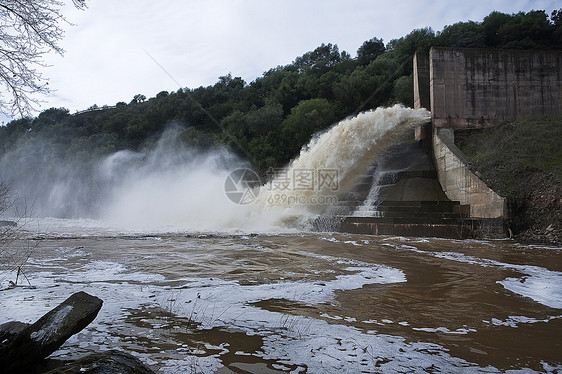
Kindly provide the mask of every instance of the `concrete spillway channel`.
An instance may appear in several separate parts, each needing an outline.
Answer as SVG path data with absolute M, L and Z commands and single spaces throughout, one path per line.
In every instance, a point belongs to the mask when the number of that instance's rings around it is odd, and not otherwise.
M 357 184 L 355 189 L 341 196 L 338 205 L 331 207 L 326 215 L 317 219 L 314 225 L 319 231 L 329 228 L 333 231 L 362 234 L 456 238 L 505 237 L 505 228 L 502 220 L 490 219 L 477 219 L 469 217 L 470 207 L 448 199 L 440 186 L 432 159 L 420 142 L 413 142 L 405 138 L 388 151 Z

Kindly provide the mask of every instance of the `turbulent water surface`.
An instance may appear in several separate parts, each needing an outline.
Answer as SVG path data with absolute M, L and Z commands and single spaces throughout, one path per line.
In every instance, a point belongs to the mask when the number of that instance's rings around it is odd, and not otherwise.
M 560 372 L 562 368 L 562 248 L 521 245 L 511 241 L 463 241 L 307 232 L 310 218 L 326 212 L 329 199 L 349 190 L 401 133 L 428 119 L 428 111 L 394 107 L 364 113 L 343 121 L 311 141 L 298 158 L 255 193 L 230 172 L 248 165 L 226 152 L 202 154 L 179 145 L 173 131 L 167 132 L 155 146 L 140 152 L 121 151 L 100 160 L 74 165 L 53 150 L 41 148 L 42 158 L 32 157 L 38 145 L 20 146 L 0 159 L 0 176 L 45 218 L 26 221 L 10 235 L 0 235 L 0 324 L 13 319 L 31 323 L 75 292 L 84 291 L 105 300 L 97 319 L 53 354 L 53 358 L 70 359 L 91 352 L 115 348 L 131 352 L 159 373 L 254 373 L 299 372 L 318 373 L 431 372 Z M 241 187 L 241 201 L 229 201 L 226 192 L 236 197 Z M 88 216 L 97 220 L 67 218 Z M 244 205 L 247 196 L 256 200 Z M 17 279 L 18 287 L 8 286 Z
M 9 320 L 34 321 L 74 292 L 84 291 L 104 299 L 104 306 L 95 321 L 52 356 L 66 359 L 94 351 L 115 348 L 132 352 L 156 371 L 165 373 L 300 372 L 320 373 L 361 372 L 496 372 L 508 370 L 555 371 L 562 369 L 562 263 L 559 248 L 527 246 L 510 241 L 472 241 L 357 235 L 307 233 L 240 235 L 129 232 L 125 234 L 109 230 L 92 221 L 42 220 L 26 233 L 27 239 L 11 244 L 14 252 L 31 254 L 23 269 L 32 286 L 3 289 L 0 293 L 0 324 Z M 16 276 L 6 270 L 1 274 L 4 283 Z

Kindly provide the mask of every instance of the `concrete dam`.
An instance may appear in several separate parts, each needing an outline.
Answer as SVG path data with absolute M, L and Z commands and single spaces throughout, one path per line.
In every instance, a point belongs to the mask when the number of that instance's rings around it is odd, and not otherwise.
M 414 57 L 414 92 L 415 108 L 425 108 L 431 111 L 431 120 L 400 137 L 397 142 L 378 158 L 352 191 L 340 196 L 339 203 L 327 212 L 337 231 L 353 233 L 456 238 L 487 237 L 506 237 L 510 233 L 504 222 L 508 215 L 507 200 L 488 187 L 470 168 L 467 159 L 455 144 L 455 130 L 466 130 L 486 128 L 521 118 L 558 113 L 562 112 L 562 51 L 457 49 L 432 47 L 428 56 L 417 53 Z

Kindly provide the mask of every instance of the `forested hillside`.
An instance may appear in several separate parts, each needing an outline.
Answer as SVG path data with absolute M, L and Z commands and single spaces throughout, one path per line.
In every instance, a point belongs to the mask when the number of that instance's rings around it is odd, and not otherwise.
M 360 111 L 400 102 L 407 106 L 413 106 L 412 56 L 417 51 L 428 51 L 431 46 L 528 49 L 562 49 L 562 9 L 549 15 L 541 10 L 511 15 L 493 12 L 481 22 L 459 22 L 436 32 L 428 28 L 414 30 L 408 35 L 385 44 L 376 37 L 364 42 L 354 56 L 339 50 L 337 45 L 323 44 L 314 50 L 296 58 L 293 63 L 271 69 L 249 84 L 230 74 L 220 77 L 217 83 L 211 86 L 192 89 L 184 88 L 174 92 L 163 91 L 148 100 L 142 93 L 113 107 L 99 108 L 94 105 L 88 110 L 74 115 L 64 108 L 47 109 L 36 117 L 15 120 L 0 128 L 0 152 L 5 152 L 22 141 L 32 140 L 46 147 L 52 146 L 62 150 L 61 157 L 74 160 L 97 155 L 104 155 L 122 149 L 137 150 L 154 142 L 166 127 L 173 124 L 181 128 L 180 137 L 183 142 L 203 150 L 211 148 L 225 146 L 247 159 L 262 173 L 270 167 L 279 167 L 290 161 L 316 132 L 326 129 L 335 122 Z

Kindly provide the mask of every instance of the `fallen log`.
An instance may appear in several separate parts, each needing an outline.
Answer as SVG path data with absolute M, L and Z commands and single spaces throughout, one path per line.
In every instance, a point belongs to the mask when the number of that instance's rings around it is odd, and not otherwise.
M 30 325 L 12 322 L 2 325 L 5 329 L 0 330 L 0 334 L 3 338 L 0 342 L 0 364 L 4 373 L 19 373 L 38 364 L 45 358 L 55 351 L 69 338 L 83 329 L 94 320 L 102 306 L 103 300 L 83 292 L 78 292 L 71 296 L 62 303 L 42 317 L 36 322 Z

